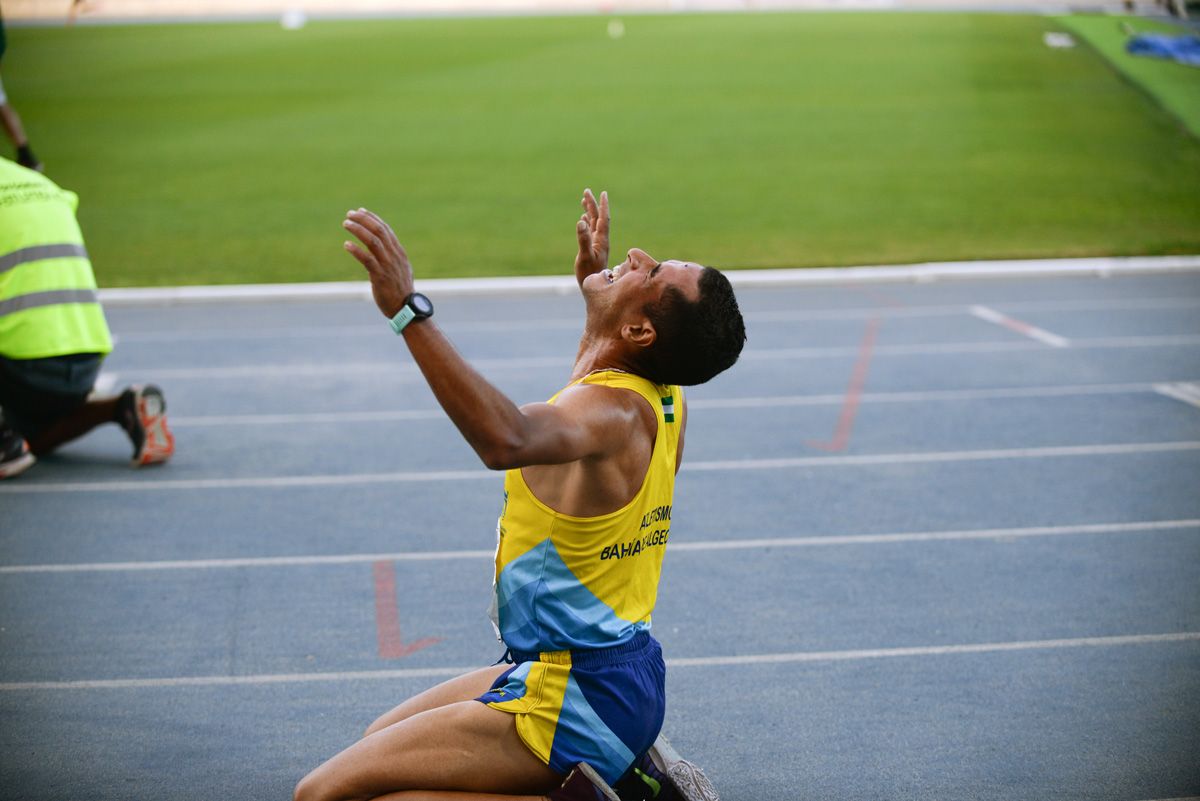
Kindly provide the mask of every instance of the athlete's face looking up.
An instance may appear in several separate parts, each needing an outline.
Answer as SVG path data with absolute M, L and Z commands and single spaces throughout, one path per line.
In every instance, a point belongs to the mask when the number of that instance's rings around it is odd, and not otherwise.
M 583 285 L 584 293 L 589 305 L 610 313 L 605 317 L 622 317 L 626 314 L 639 315 L 647 304 L 657 303 L 668 286 L 676 287 L 690 302 L 699 299 L 699 278 L 704 268 L 697 264 L 674 260 L 659 262 L 644 251 L 634 248 L 629 251 L 626 260 L 611 269 L 588 276 Z

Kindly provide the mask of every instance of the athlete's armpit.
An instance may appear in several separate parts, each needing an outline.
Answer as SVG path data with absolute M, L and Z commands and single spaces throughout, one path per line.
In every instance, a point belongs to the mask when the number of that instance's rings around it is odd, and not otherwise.
M 535 465 L 562 464 L 614 454 L 629 446 L 631 438 L 643 434 L 653 438 L 654 429 L 646 427 L 645 401 L 634 394 L 623 390 L 591 385 L 582 385 L 569 388 L 559 395 L 554 403 L 535 403 L 522 406 L 523 429 L 514 441 L 506 444 L 501 453 L 493 454 L 488 465 L 494 469 L 510 469 Z

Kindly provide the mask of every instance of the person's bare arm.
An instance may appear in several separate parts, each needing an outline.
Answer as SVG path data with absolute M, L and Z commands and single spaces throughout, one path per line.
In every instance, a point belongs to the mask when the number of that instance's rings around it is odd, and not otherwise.
M 620 447 L 623 435 L 635 413 L 629 403 L 609 403 L 602 393 L 614 392 L 602 387 L 576 387 L 562 395 L 557 405 L 532 404 L 519 408 L 464 360 L 431 319 L 409 324 L 403 331 L 405 342 L 443 409 L 483 461 L 490 469 L 506 469 L 536 464 L 559 464 L 604 454 Z M 412 268 L 406 253 L 387 223 L 371 212 L 361 209 L 349 212 L 343 226 L 363 243 L 363 247 L 348 241 L 343 246 L 367 269 L 377 307 L 388 318 L 394 317 L 413 290 Z
M 575 275 L 578 283 L 582 284 L 585 278 L 607 268 L 609 252 L 609 236 L 610 216 L 607 193 L 602 191 L 598 203 L 590 189 L 585 189 L 581 203 L 584 209 L 584 213 L 578 222 L 576 227 L 579 249 L 575 262 Z
M 403 333 L 404 339 L 439 403 L 488 468 L 499 470 L 535 465 L 561 464 L 611 453 L 618 449 L 636 418 L 629 405 L 609 403 L 600 395 L 616 391 L 601 387 L 577 387 L 562 394 L 556 404 L 536 403 L 518 407 L 464 360 L 431 319 L 407 326 Z

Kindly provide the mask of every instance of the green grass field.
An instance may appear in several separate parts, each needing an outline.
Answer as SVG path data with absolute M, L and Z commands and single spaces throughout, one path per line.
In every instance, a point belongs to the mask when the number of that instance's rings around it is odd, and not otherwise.
M 1130 55 L 1125 50 L 1129 30 L 1139 33 L 1159 33 L 1178 34 L 1187 30 L 1177 25 L 1141 19 L 1115 18 L 1103 15 L 1077 15 L 1057 19 L 1059 24 L 1094 47 L 1122 74 L 1183 123 L 1195 136 L 1200 137 L 1200 72 L 1197 68 L 1157 59 Z
M 423 276 L 544 274 L 570 271 L 581 188 L 607 188 L 614 199 L 614 253 L 636 245 L 656 254 L 730 267 L 810 266 L 964 259 L 1200 252 L 1200 141 L 1088 47 L 1056 52 L 1042 44 L 1042 32 L 1062 28 L 1052 19 L 1022 16 L 858 13 L 626 17 L 626 36 L 613 40 L 599 17 L 314 22 L 297 32 L 266 24 L 10 29 L 3 80 L 53 178 L 81 195 L 80 217 L 102 286 L 355 279 L 360 269 L 342 250 L 341 216 L 350 206 L 371 206 L 392 221 Z

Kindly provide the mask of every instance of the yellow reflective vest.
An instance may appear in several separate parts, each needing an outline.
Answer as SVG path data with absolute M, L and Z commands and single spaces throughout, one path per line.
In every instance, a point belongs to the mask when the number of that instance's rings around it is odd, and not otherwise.
M 111 336 L 98 299 L 95 279 L 75 215 L 79 197 L 61 188 L 42 175 L 0 157 L 0 355 L 12 359 L 34 359 L 81 353 L 109 353 L 112 349 Z

